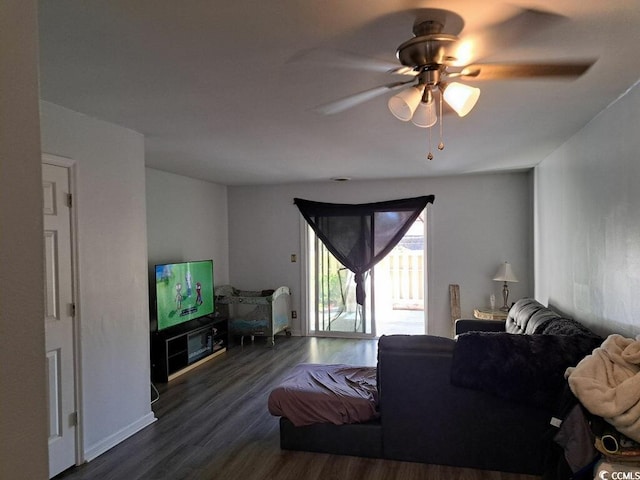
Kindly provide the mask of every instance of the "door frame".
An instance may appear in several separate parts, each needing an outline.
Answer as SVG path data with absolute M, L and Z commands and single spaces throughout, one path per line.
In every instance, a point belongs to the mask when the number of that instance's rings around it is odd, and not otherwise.
M 43 152 L 41 162 L 45 164 L 66 168 L 69 173 L 69 191 L 72 196 L 72 206 L 70 210 L 71 242 L 72 299 L 75 306 L 75 310 L 73 318 L 73 330 L 74 382 L 74 392 L 75 410 L 77 414 L 75 436 L 75 465 L 84 464 L 83 431 L 83 426 L 81 358 L 81 337 L 80 332 L 81 318 L 79 270 L 78 251 L 77 185 L 77 163 L 73 159 Z
M 300 310 L 301 336 L 310 336 L 310 321 L 308 313 L 309 311 L 308 264 L 308 236 L 306 233 L 306 229 L 307 223 L 303 216 L 299 213 L 299 225 L 300 243 L 301 247 L 300 252 L 300 273 L 301 277 L 299 282 L 301 289 L 301 296 L 300 300 L 301 306 Z

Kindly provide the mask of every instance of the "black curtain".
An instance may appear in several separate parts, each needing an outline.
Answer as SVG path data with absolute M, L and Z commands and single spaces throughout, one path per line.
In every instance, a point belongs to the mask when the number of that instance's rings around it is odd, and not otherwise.
M 365 299 L 364 286 L 364 274 L 389 253 L 399 242 L 428 203 L 434 203 L 434 195 L 364 204 L 339 204 L 318 202 L 297 198 L 293 199 L 303 216 L 326 247 L 342 264 L 354 273 L 356 285 L 356 299 L 358 304 L 362 305 Z

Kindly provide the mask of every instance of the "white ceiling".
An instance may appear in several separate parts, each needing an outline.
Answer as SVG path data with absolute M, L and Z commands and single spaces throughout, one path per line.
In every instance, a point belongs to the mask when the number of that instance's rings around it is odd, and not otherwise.
M 71 109 L 133 129 L 145 135 L 147 166 L 228 185 L 272 184 L 349 177 L 356 179 L 419 177 L 527 168 L 542 160 L 640 78 L 640 0 L 553 0 L 500 2 L 471 0 L 271 0 L 264 1 L 146 0 L 40 0 L 41 98 Z M 537 62 L 598 59 L 591 69 L 577 80 L 498 80 L 475 83 L 483 90 L 477 105 L 467 117 L 444 116 L 445 151 L 437 151 L 437 129 L 433 139 L 434 160 L 427 162 L 428 132 L 394 118 L 386 107 L 390 93 L 332 116 L 319 115 L 314 108 L 357 92 L 396 80 L 398 76 L 294 60 L 311 49 L 329 53 L 337 50 L 396 63 L 395 48 L 410 37 L 416 8 L 444 8 L 458 13 L 465 21 L 463 33 L 483 29 L 516 13 L 516 6 L 538 9 L 566 16 L 566 20 L 528 36 L 482 60 Z

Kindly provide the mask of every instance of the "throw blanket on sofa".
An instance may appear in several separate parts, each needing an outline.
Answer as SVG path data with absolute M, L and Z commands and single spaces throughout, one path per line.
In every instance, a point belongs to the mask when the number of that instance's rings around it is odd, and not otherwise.
M 567 368 L 576 364 L 602 342 L 601 338 L 587 335 L 555 335 L 537 334 L 527 335 L 521 334 L 470 332 L 459 336 L 454 349 L 451 371 L 451 383 L 458 386 L 485 391 L 506 399 L 554 410 L 566 384 L 564 373 Z
M 591 413 L 602 417 L 621 433 L 640 443 L 640 340 L 629 339 L 617 334 L 612 334 L 604 341 L 601 347 L 594 350 L 592 354 L 586 357 L 574 368 L 567 369 L 566 374 L 571 389 L 578 399 Z

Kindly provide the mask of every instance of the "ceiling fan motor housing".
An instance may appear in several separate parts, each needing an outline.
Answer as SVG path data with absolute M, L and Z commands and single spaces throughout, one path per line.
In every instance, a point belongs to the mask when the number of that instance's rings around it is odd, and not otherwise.
M 429 20 L 415 24 L 413 30 L 415 37 L 401 44 L 398 48 L 396 54 L 399 61 L 404 65 L 418 71 L 422 70 L 425 66 L 433 64 L 443 65 L 449 58 L 446 54 L 445 47 L 458 40 L 458 36 L 446 33 L 442 33 L 443 24 L 437 21 Z

